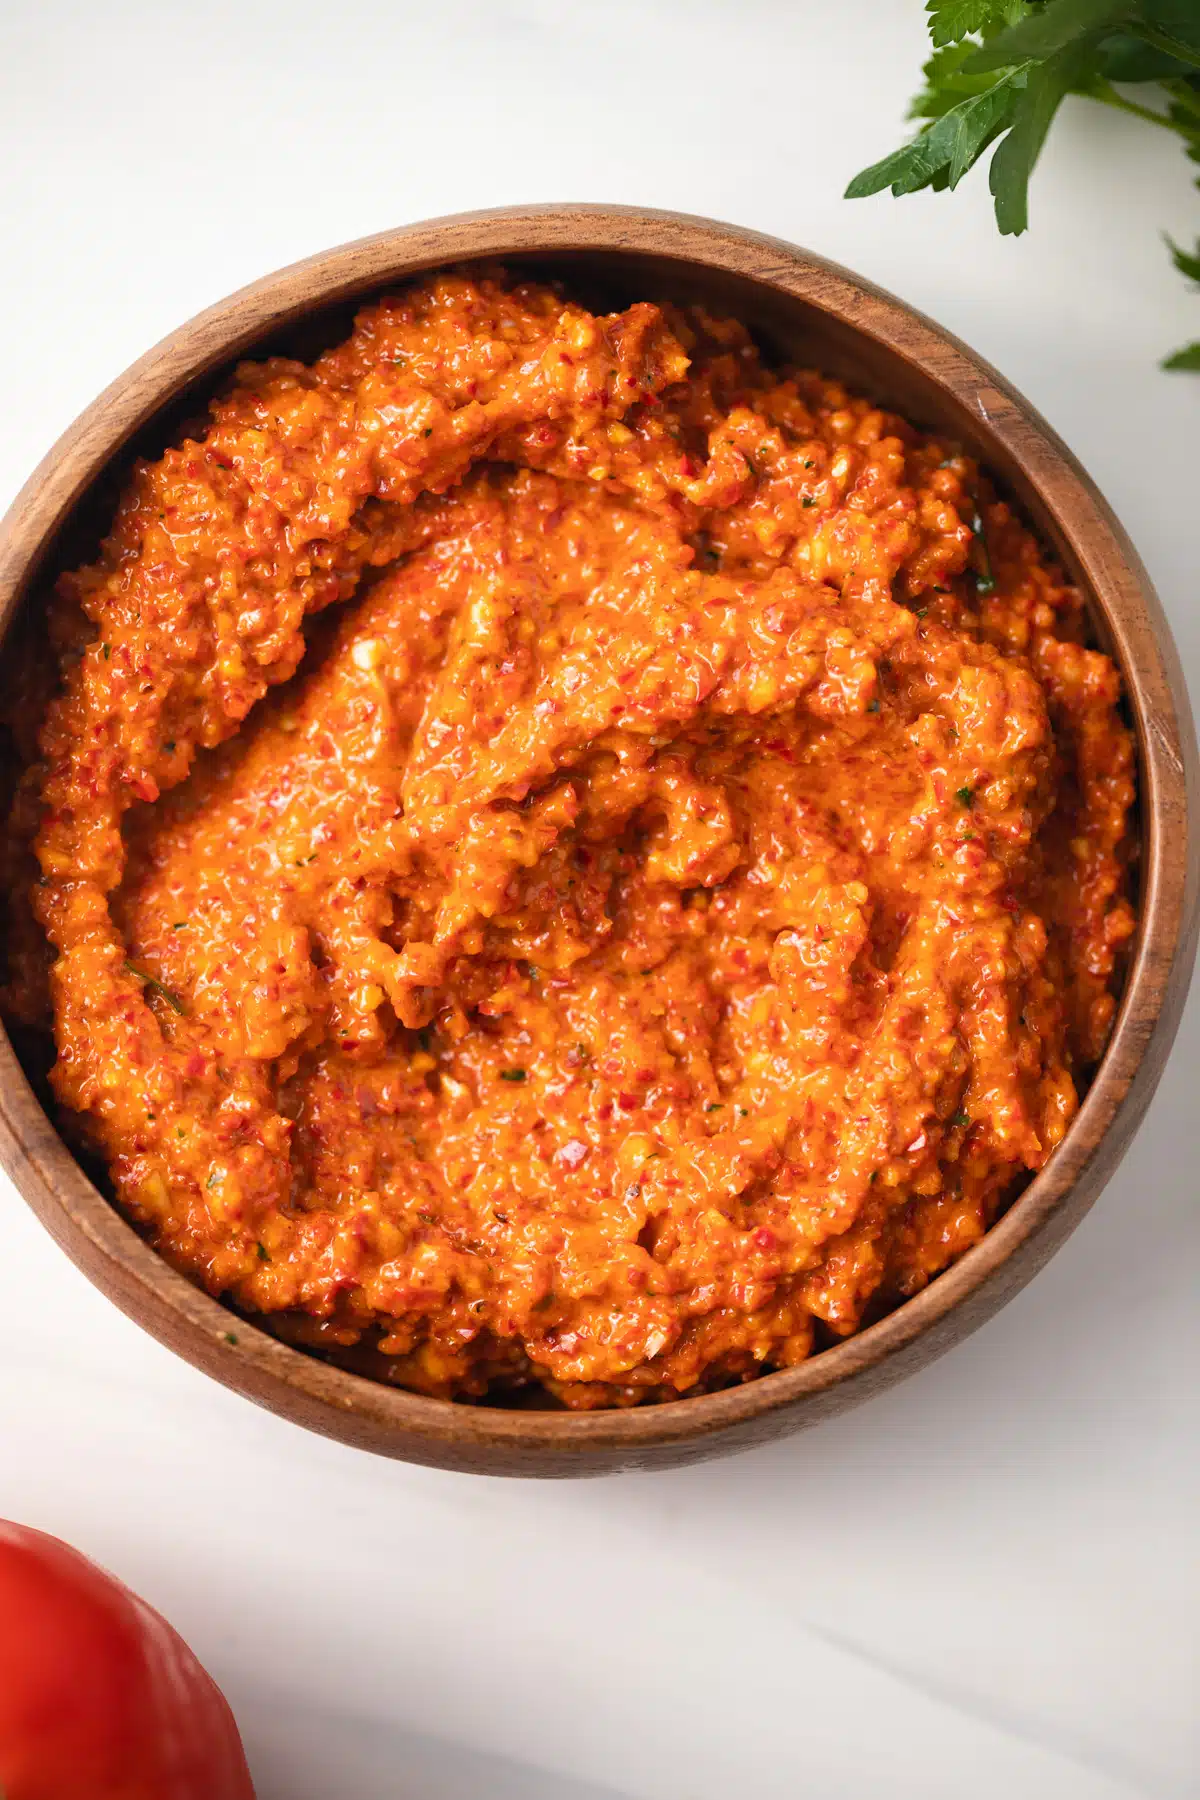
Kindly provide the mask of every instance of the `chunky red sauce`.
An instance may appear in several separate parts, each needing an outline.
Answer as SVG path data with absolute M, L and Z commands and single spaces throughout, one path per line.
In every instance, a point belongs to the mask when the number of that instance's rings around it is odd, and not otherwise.
M 1061 1138 L 1110 1027 L 1119 956 L 1135 922 L 1123 889 L 1133 758 L 1113 663 L 1084 644 L 1083 602 L 967 457 L 815 374 L 770 372 L 738 324 L 644 306 L 597 320 L 543 287 L 443 276 L 363 312 L 350 339 L 309 367 L 281 360 L 243 369 L 205 434 L 137 471 L 98 564 L 61 580 L 51 626 L 65 672 L 13 811 L 8 868 L 16 886 L 30 835 L 34 934 L 14 920 L 10 1012 L 38 1017 L 43 938 L 49 940 L 58 1097 L 106 1159 L 119 1202 L 174 1264 L 294 1338 L 337 1351 L 387 1379 L 446 1397 L 534 1381 L 575 1407 L 661 1399 L 793 1363 L 919 1288 L 971 1245 Z

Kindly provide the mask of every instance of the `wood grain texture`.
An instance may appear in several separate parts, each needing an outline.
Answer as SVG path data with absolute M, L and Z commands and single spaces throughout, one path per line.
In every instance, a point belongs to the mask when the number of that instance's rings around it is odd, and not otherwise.
M 1143 1116 L 1173 1041 L 1193 965 L 1200 914 L 1200 851 L 1188 812 L 1198 776 L 1195 736 L 1175 647 L 1148 578 L 1111 510 L 1063 443 L 996 371 L 925 317 L 846 271 L 776 239 L 691 217 L 615 207 L 536 207 L 450 217 L 361 240 L 280 271 L 201 314 L 143 357 L 84 413 L 37 469 L 0 525 L 0 634 L 5 634 L 40 573 L 100 526 L 98 491 L 134 450 L 158 452 L 189 409 L 251 346 L 310 354 L 344 332 L 349 304 L 436 266 L 467 260 L 507 261 L 557 273 L 602 302 L 663 296 L 701 299 L 739 314 L 779 356 L 806 360 L 964 443 L 992 472 L 1089 596 L 1097 636 L 1122 667 L 1138 742 L 1141 912 L 1135 951 L 1108 1051 L 1062 1146 L 986 1238 L 917 1297 L 874 1326 L 803 1365 L 715 1394 L 629 1411 L 579 1415 L 437 1402 L 366 1381 L 285 1346 L 203 1294 L 156 1256 L 87 1179 L 38 1103 L 6 1039 L 0 1042 L 0 1162 L 68 1256 L 125 1312 L 198 1367 L 253 1400 L 307 1427 L 382 1454 L 460 1471 L 557 1477 L 670 1466 L 735 1450 L 818 1422 L 920 1368 L 977 1327 L 1025 1283 L 1069 1235 L 1112 1174 Z

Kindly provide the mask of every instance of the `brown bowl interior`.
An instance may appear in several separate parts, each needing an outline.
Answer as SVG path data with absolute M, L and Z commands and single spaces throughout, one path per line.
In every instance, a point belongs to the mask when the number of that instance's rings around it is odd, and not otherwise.
M 980 459 L 1089 597 L 1096 638 L 1121 664 L 1140 753 L 1141 925 L 1113 1040 L 1065 1143 L 982 1243 L 898 1312 L 804 1365 L 722 1392 L 629 1412 L 577 1415 L 528 1407 L 450 1405 L 371 1383 L 285 1345 L 201 1293 L 161 1261 L 113 1209 L 67 1150 L 2 1042 L 0 1159 L 58 1241 L 99 1286 L 164 1342 L 238 1391 L 312 1428 L 394 1457 L 487 1473 L 572 1475 L 685 1462 L 777 1435 L 849 1406 L 928 1361 L 976 1326 L 1027 1280 L 1077 1223 L 1117 1163 L 1152 1093 L 1181 1009 L 1197 927 L 1197 857 L 1187 835 L 1187 786 L 1196 748 L 1172 643 L 1145 574 L 1108 509 L 1060 442 L 997 374 L 925 319 L 840 270 L 772 240 L 674 216 L 584 208 L 466 216 L 348 246 L 261 282 L 182 328 L 104 395 L 41 466 L 0 528 L 0 622 L 9 628 L 22 603 L 38 606 L 39 578 L 94 555 L 135 455 L 158 455 L 248 352 L 310 357 L 345 334 L 358 304 L 422 270 L 462 259 L 494 259 L 557 279 L 603 310 L 640 298 L 694 299 L 746 321 L 772 360 L 817 366 L 925 426 L 950 435 Z M 43 1093 L 44 1046 L 21 1045 L 28 1075 Z

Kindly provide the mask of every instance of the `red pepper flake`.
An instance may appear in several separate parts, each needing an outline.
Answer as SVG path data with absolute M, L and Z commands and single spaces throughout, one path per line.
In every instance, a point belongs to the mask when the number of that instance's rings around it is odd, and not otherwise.
M 776 1238 L 774 1232 L 766 1227 L 761 1227 L 753 1233 L 753 1243 L 759 1249 L 765 1252 L 773 1251 L 776 1247 Z
M 624 1092 L 618 1093 L 618 1103 L 621 1109 L 626 1111 L 634 1109 L 638 1104 L 636 1096 Z

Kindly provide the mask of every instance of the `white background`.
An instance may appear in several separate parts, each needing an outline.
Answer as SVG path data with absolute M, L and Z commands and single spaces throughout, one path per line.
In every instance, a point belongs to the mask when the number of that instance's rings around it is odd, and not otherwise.
M 273 1420 L 173 1359 L 88 1287 L 7 1188 L 0 1192 L 0 1512 L 59 1532 L 119 1572 L 177 1623 L 226 1688 L 245 1732 L 263 1800 L 943 1800 L 1104 1800 L 1195 1795 L 1197 1341 L 1194 1320 L 1197 1007 L 1194 1003 L 1149 1120 L 1119 1176 L 1053 1266 L 966 1346 L 898 1391 L 794 1441 L 696 1470 L 562 1486 L 447 1476 L 378 1461 Z M 842 260 L 925 309 L 1000 365 L 1076 448 L 1127 523 L 1159 587 L 1193 679 L 1200 677 L 1196 450 L 1200 379 L 1157 373 L 1156 356 L 1200 331 L 1200 302 L 1169 269 L 1158 229 L 1195 236 L 1200 207 L 1173 139 L 1083 102 L 1068 103 L 1034 181 L 1031 235 L 1000 242 L 979 175 L 952 196 L 843 203 L 847 177 L 894 144 L 924 50 L 920 0 L 442 0 L 331 6 L 327 0 L 5 0 L 0 7 L 0 506 L 80 408 L 135 356 L 201 306 L 282 263 L 367 232 L 454 209 L 532 200 L 616 200 L 693 210 L 763 228 Z

